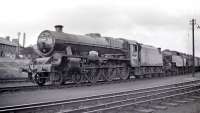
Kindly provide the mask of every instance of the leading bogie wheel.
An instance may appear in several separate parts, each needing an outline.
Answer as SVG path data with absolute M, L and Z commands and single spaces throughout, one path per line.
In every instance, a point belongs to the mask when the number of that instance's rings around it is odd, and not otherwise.
M 46 82 L 46 78 L 44 78 L 43 73 L 35 73 L 34 76 L 34 80 L 39 86 L 43 86 Z
M 58 72 L 54 74 L 57 74 L 58 79 L 55 81 L 55 84 L 60 85 L 64 85 L 65 83 L 64 74 L 61 72 Z
M 56 72 L 52 73 L 48 73 L 50 74 L 50 78 L 52 79 L 50 79 L 52 84 L 55 85 L 63 85 L 65 83 L 64 74 L 61 72 Z

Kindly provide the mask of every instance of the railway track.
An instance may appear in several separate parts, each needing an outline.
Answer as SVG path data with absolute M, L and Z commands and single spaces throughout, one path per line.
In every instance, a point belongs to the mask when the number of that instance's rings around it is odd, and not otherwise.
M 111 81 L 107 82 L 109 81 L 98 81 L 97 83 L 93 83 L 85 82 L 79 84 L 73 83 L 70 82 L 63 85 L 59 85 L 49 84 L 42 86 L 37 86 L 36 84 L 30 85 L 18 86 L 4 87 L 0 87 L 0 93 L 12 92 L 21 91 L 30 91 L 34 90 L 49 89 L 59 89 L 66 88 L 77 87 L 92 86 L 100 85 L 105 84 L 114 84 L 118 83 L 133 82 L 136 80 L 138 81 L 141 80 L 147 80 L 150 78 L 146 78 L 140 79 L 131 78 L 127 80 L 122 80 L 118 79 Z M 154 79 L 158 79 L 161 77 L 156 77 L 158 78 L 152 78 Z
M 117 79 L 109 82 L 105 81 L 100 81 L 96 83 L 92 83 L 86 82 L 78 84 L 74 83 L 70 83 L 70 82 L 63 85 L 59 85 L 49 84 L 42 86 L 38 86 L 34 84 L 32 85 L 16 86 L 4 87 L 0 87 L 0 93 L 16 92 L 19 91 L 29 91 L 38 90 L 53 89 L 71 88 L 74 87 L 94 86 L 105 84 L 113 84 L 122 83 L 129 82 L 133 82 L 137 80 L 138 81 L 149 80 L 149 78 L 146 78 L 140 79 L 131 78 L 127 80 L 123 80 Z M 157 77 L 155 78 L 155 76 L 153 79 L 158 79 L 162 77 Z M 168 76 L 171 77 L 173 76 Z
M 56 85 L 52 84 L 52 85 L 50 84 L 42 86 L 38 86 L 33 84 L 33 85 L 16 86 L 6 87 L 0 87 L 0 93 L 10 92 L 23 91 L 41 90 L 42 89 L 59 89 L 66 88 L 77 87 L 92 86 L 100 85 L 105 84 L 113 84 L 127 82 L 132 82 L 136 80 L 134 79 L 129 79 L 127 80 L 115 80 L 110 82 L 104 81 L 100 81 L 94 84 L 95 83 L 92 83 L 86 82 L 78 84 L 74 83 L 70 83 L 70 82 L 63 85 Z
M 181 103 L 185 103 L 191 101 L 193 101 L 196 96 L 200 90 L 200 80 L 197 80 L 193 81 L 174 84 L 156 87 L 136 90 L 130 90 L 130 91 L 114 93 L 110 94 L 106 94 L 94 96 L 79 98 L 67 100 L 62 100 L 51 102 L 47 102 L 35 103 L 13 106 L 9 106 L 1 108 L 0 107 L 0 112 L 11 113 L 15 112 L 16 113 L 21 112 L 25 113 L 27 112 L 48 113 L 53 113 L 57 112 L 62 113 L 117 113 L 115 112 L 120 113 L 126 111 L 135 111 L 139 112 L 143 110 L 144 111 L 152 111 L 156 109 L 163 109 L 167 106 L 173 106 L 177 105 Z M 141 109 L 140 106 L 144 107 L 148 106 L 151 105 L 151 107 L 147 107 L 150 109 Z

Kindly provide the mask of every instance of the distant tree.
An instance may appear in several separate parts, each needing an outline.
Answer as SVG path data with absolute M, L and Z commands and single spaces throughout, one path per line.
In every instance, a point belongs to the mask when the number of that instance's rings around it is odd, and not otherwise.
M 33 46 L 28 46 L 30 47 L 26 47 L 22 49 L 21 48 L 20 54 L 27 58 L 35 58 L 39 56 L 34 49 Z

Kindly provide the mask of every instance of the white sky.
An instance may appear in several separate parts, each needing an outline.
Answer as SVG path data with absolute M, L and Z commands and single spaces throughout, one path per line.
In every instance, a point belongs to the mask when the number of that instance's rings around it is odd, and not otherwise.
M 17 32 L 26 32 L 27 36 L 26 46 L 36 43 L 37 37 L 41 31 L 48 29 L 50 30 L 54 30 L 53 25 L 60 24 L 64 25 L 64 32 L 76 34 L 83 34 L 95 32 L 101 33 L 103 36 L 107 36 L 124 38 L 128 39 L 135 40 L 142 43 L 151 45 L 165 49 L 177 50 L 182 52 L 191 53 L 191 26 L 188 21 L 194 17 L 200 25 L 200 1 L 196 0 L 128 0 L 0 0 L 0 37 L 11 36 L 11 38 L 17 38 Z M 195 35 L 196 51 L 196 55 L 200 56 L 200 29 L 196 29 Z

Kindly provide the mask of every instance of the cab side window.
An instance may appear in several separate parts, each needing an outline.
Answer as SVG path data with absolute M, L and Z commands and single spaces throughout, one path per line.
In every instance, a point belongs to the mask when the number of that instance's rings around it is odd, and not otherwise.
M 133 52 L 137 52 L 138 48 L 137 49 L 137 45 L 133 45 Z

